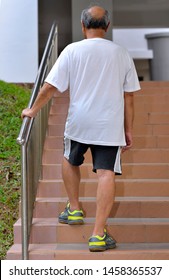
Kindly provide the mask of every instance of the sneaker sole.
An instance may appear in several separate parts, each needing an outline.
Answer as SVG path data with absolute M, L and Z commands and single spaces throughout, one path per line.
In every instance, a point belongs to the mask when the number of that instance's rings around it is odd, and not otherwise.
M 66 224 L 68 224 L 68 221 L 67 220 L 63 220 L 59 219 L 59 223 Z
M 99 248 L 93 247 L 95 248 L 89 248 L 89 251 L 92 252 L 101 252 L 106 251 L 106 248 Z
M 59 223 L 73 225 L 83 225 L 84 223 L 85 222 L 81 220 L 77 221 L 79 220 L 73 221 L 63 220 L 59 220 Z
M 114 249 L 116 248 L 116 244 L 113 245 L 109 247 L 108 246 L 106 247 L 92 247 L 94 248 L 90 247 L 89 248 L 90 252 L 102 252 L 107 250 Z
M 84 223 L 84 221 L 80 221 L 82 220 L 78 221 L 69 221 L 68 224 L 71 225 L 83 225 Z

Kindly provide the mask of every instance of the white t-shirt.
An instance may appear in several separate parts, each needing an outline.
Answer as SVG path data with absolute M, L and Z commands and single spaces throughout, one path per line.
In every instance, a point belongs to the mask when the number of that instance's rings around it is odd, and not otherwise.
M 64 49 L 51 70 L 45 81 L 54 86 L 62 93 L 69 88 L 70 96 L 70 102 L 64 135 L 68 138 L 83 143 L 90 144 L 114 146 L 123 146 L 126 144 L 124 130 L 124 92 L 133 92 L 139 90 L 140 86 L 134 64 L 128 53 L 125 49 L 109 40 L 97 38 L 83 40 L 69 45 Z

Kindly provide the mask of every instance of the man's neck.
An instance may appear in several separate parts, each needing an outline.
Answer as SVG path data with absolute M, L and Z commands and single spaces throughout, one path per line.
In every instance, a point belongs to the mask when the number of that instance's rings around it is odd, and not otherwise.
M 104 39 L 105 37 L 105 31 L 102 29 L 88 29 L 87 31 L 86 29 L 86 34 L 85 35 L 86 39 L 99 38 L 100 38 Z

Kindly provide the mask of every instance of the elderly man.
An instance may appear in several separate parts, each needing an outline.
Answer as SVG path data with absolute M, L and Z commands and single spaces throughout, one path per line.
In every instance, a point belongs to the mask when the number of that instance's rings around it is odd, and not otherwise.
M 140 88 L 135 68 L 132 60 L 126 50 L 113 42 L 105 39 L 105 35 L 109 26 L 109 16 L 108 11 L 99 6 L 94 6 L 82 11 L 81 19 L 82 29 L 85 39 L 81 41 L 68 45 L 61 54 L 47 77 L 44 85 L 40 91 L 36 100 L 32 108 L 23 110 L 22 116 L 35 117 L 40 108 L 50 100 L 55 92 L 63 92 L 68 89 L 70 93 L 70 101 L 64 136 L 63 178 L 69 200 L 64 211 L 59 216 L 59 222 L 71 225 L 83 224 L 84 220 L 83 210 L 80 209 L 79 198 L 80 171 L 79 166 L 84 162 L 84 155 L 89 148 L 91 152 L 93 161 L 93 171 L 97 173 L 98 180 L 96 216 L 93 232 L 89 240 L 89 251 L 102 251 L 115 248 L 116 244 L 115 240 L 108 234 L 105 228 L 106 222 L 114 202 L 115 192 L 115 174 L 121 174 L 120 156 L 122 152 L 132 147 L 133 101 L 133 92 L 139 90 Z

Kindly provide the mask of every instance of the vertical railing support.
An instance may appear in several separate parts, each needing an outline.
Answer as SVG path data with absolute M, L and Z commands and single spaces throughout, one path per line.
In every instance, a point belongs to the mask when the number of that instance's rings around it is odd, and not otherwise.
M 28 245 L 29 241 L 28 228 L 28 198 L 27 179 L 27 146 L 28 145 L 24 144 L 21 149 L 22 171 L 21 169 L 22 175 L 22 183 L 21 194 L 22 198 L 21 203 L 21 212 L 22 230 L 22 258 L 23 260 L 27 260 L 29 258 L 28 253 Z
M 22 162 L 21 167 L 22 176 L 21 197 L 21 215 L 22 237 L 22 259 L 25 260 L 29 259 L 29 254 L 28 250 L 29 244 L 29 240 L 31 229 L 33 213 L 34 206 L 39 178 L 41 178 L 42 174 L 41 165 L 43 148 L 46 132 L 48 115 L 51 102 L 46 105 L 46 108 L 43 108 L 39 114 L 39 116 L 34 119 L 31 119 L 27 117 L 23 120 L 19 135 L 17 139 L 18 144 L 20 144 L 22 148 L 21 151 L 21 158 Z M 46 77 L 53 65 L 57 58 L 56 54 L 57 36 L 57 27 L 54 21 L 48 39 L 41 62 L 39 68 L 37 76 L 28 107 L 31 108 L 39 92 L 40 88 L 43 84 Z

